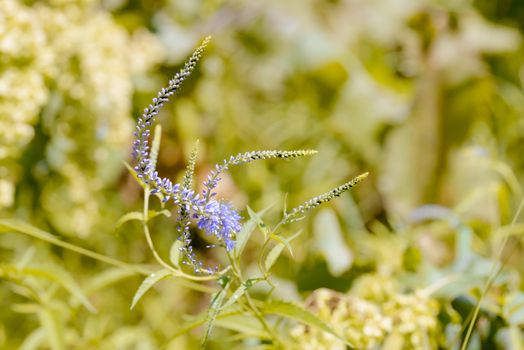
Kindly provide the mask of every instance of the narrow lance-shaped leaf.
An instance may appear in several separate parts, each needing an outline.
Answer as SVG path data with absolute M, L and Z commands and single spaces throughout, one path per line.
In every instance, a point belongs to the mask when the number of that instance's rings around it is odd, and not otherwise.
M 171 336 L 170 341 L 171 341 L 177 337 L 190 331 L 195 328 L 205 324 L 207 319 L 209 310 L 189 319 L 186 323 Z M 240 315 L 244 312 L 242 308 L 238 305 L 233 305 L 226 310 L 222 311 L 217 315 L 216 319 L 228 318 L 228 317 L 236 315 Z
M 296 233 L 289 238 L 285 238 L 277 236 L 275 236 L 279 238 L 279 243 L 272 248 L 267 255 L 265 261 L 265 267 L 266 271 L 269 271 L 276 261 L 281 254 L 285 247 L 287 247 L 291 255 L 293 255 L 291 247 L 290 242 L 301 234 L 301 230 Z
M 120 228 L 122 225 L 130 221 L 136 220 L 137 221 L 142 221 L 143 219 L 143 215 L 142 213 L 137 211 L 133 211 L 125 214 L 120 217 L 115 226 L 116 229 Z
M 133 309 L 142 297 L 151 287 L 162 279 L 167 277 L 171 275 L 170 271 L 166 269 L 163 269 L 156 272 L 152 273 L 147 277 L 144 280 L 139 287 L 133 298 L 132 303 L 130 309 Z
M 227 282 L 222 289 L 213 296 L 208 312 L 206 320 L 207 321 L 207 325 L 204 337 L 203 337 L 201 345 L 201 349 L 204 349 L 206 345 L 212 330 L 214 322 L 216 318 L 219 313 L 222 303 L 230 286 L 230 282 Z
M 257 225 L 264 235 L 264 237 L 266 240 L 270 233 L 270 231 L 269 227 L 265 224 L 260 215 L 256 213 L 248 207 L 247 209 L 251 219 L 252 218 L 253 218 Z
M 249 239 L 257 226 L 258 221 L 259 221 L 261 216 L 269 209 L 269 207 L 264 209 L 260 211 L 254 215 L 252 215 L 253 211 L 251 208 L 247 207 L 248 213 L 250 213 L 250 217 L 248 221 L 244 223 L 244 224 L 241 230 L 236 236 L 236 242 L 233 253 L 235 257 L 239 257 L 242 253 Z
M 79 301 L 83 306 L 91 312 L 97 312 L 96 308 L 91 304 L 89 300 L 85 295 L 82 289 L 75 281 L 68 272 L 57 267 L 53 266 L 41 266 L 37 268 L 31 267 L 18 268 L 14 266 L 6 264 L 0 265 L 0 277 L 9 276 L 19 276 L 43 278 L 54 282 L 63 288 Z
M 257 338 L 261 340 L 271 340 L 271 337 L 268 333 L 262 326 L 259 321 L 254 316 L 250 315 L 235 315 L 228 317 L 217 317 L 215 323 L 215 327 L 226 329 L 235 332 L 234 339 L 239 340 L 249 338 Z
M 115 226 L 116 229 L 120 228 L 122 225 L 130 221 L 136 220 L 138 221 L 142 221 L 143 219 L 143 212 L 134 211 L 125 214 L 122 216 L 120 218 L 117 222 Z M 168 209 L 164 209 L 159 211 L 153 210 L 149 210 L 148 213 L 148 219 L 152 219 L 160 215 L 162 215 L 167 217 L 171 217 L 171 213 Z
M 336 333 L 330 326 L 323 321 L 318 318 L 317 316 L 297 305 L 289 302 L 277 301 L 274 301 L 264 304 L 262 311 L 267 314 L 274 314 L 289 318 L 295 320 L 333 335 L 338 338 L 345 342 L 349 346 L 353 347 L 353 345 L 343 338 Z
M 226 309 L 232 305 L 249 289 L 261 280 L 262 279 L 248 279 L 248 280 L 240 285 L 235 291 L 232 295 L 220 308 L 220 310 L 222 310 Z
M 50 233 L 37 228 L 22 221 L 10 219 L 0 219 L 0 232 L 18 232 L 29 236 L 63 248 L 91 258 L 109 264 L 120 267 L 125 268 L 144 274 L 149 272 L 141 266 L 129 264 L 118 260 L 67 242 L 60 240 Z
M 60 317 L 55 310 L 53 310 L 49 307 L 42 307 L 42 310 L 38 313 L 39 317 L 42 327 L 46 332 L 50 347 L 53 350 L 59 350 L 66 349 L 65 343 L 64 328 Z
M 87 296 L 97 291 L 105 288 L 110 285 L 117 283 L 125 279 L 136 275 L 135 272 L 128 269 L 121 268 L 111 268 L 104 271 L 93 276 L 84 286 L 84 291 Z

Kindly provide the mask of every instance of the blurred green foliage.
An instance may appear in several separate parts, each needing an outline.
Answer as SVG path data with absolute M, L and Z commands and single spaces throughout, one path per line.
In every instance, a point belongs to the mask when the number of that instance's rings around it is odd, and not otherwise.
M 160 117 L 164 132 L 158 162 L 159 173 L 180 180 L 196 138 L 201 142 L 196 172 L 199 184 L 213 164 L 230 155 L 254 149 L 318 149 L 318 156 L 291 162 L 268 161 L 234 169 L 223 176 L 218 195 L 232 199 L 239 208 L 271 208 L 263 218 L 275 223 L 285 200 L 290 208 L 367 170 L 372 174 L 361 186 L 292 226 L 290 234 L 302 229 L 304 233 L 293 241 L 294 257 L 285 252 L 275 265 L 276 296 L 301 303 L 328 323 L 350 325 L 340 330 L 362 348 L 407 349 L 459 348 L 462 333 L 480 295 L 504 237 L 509 237 L 502 255 L 505 266 L 485 296 L 469 349 L 524 349 L 524 319 L 522 219 L 511 225 L 524 189 L 523 4 L 519 1 L 406 0 L 258 1 L 222 0 L 49 0 L 45 1 L 1 0 L 0 5 L 0 218 L 21 220 L 64 240 L 131 264 L 147 265 L 153 262 L 137 223 L 115 226 L 120 215 L 142 207 L 140 189 L 122 163 L 129 160 L 134 120 L 204 36 L 213 34 L 213 43 L 196 72 Z M 33 231 L 0 224 L 0 348 L 11 349 L 185 349 L 197 348 L 204 329 L 174 337 L 191 316 L 205 312 L 210 295 L 192 290 L 177 281 L 161 281 L 131 312 L 129 306 L 142 277 L 125 266 L 115 267 L 26 234 Z M 210 349 L 243 348 L 254 345 L 239 324 L 222 320 L 214 327 L 209 344 Z M 344 349 L 339 340 L 322 332 L 304 334 L 306 325 L 282 323 L 301 349 Z M 158 217 L 151 228 L 162 256 L 167 256 L 175 234 L 173 218 Z M 246 248 L 244 267 L 256 266 L 255 254 L 260 248 L 262 237 L 254 233 Z M 220 259 L 205 249 L 205 237 L 196 238 L 201 254 L 211 261 Z

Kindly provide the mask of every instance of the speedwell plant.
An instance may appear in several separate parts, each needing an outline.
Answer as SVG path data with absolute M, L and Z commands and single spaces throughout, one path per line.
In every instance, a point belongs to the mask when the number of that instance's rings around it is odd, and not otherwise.
M 205 347 L 216 319 L 223 316 L 240 315 L 256 319 L 262 330 L 258 335 L 260 346 L 278 348 L 286 346 L 286 334 L 279 334 L 275 322 L 281 317 L 289 318 L 340 337 L 329 326 L 312 314 L 294 304 L 282 301 L 253 299 L 249 291 L 256 283 L 268 283 L 273 291 L 274 286 L 270 278 L 270 270 L 284 249 L 291 249 L 290 243 L 298 234 L 288 237 L 281 235 L 280 227 L 301 219 L 306 212 L 341 195 L 366 177 L 368 173 L 360 175 L 348 182 L 289 211 L 284 210 L 282 220 L 272 228 L 263 222 L 260 214 L 255 213 L 248 208 L 249 218 L 245 223 L 236 207 L 226 199 L 217 197 L 215 189 L 219 183 L 221 174 L 232 166 L 273 158 L 287 159 L 315 154 L 316 150 L 273 150 L 253 151 L 236 155 L 217 164 L 207 177 L 200 193 L 193 188 L 193 181 L 197 151 L 197 143 L 193 149 L 182 183 L 177 183 L 159 175 L 155 168 L 160 142 L 160 127 L 156 126 L 151 144 L 151 130 L 160 109 L 178 90 L 194 69 L 210 39 L 208 36 L 194 52 L 182 68 L 157 95 L 139 118 L 134 135 L 133 154 L 137 164 L 131 170 L 143 188 L 144 204 L 141 220 L 146 241 L 161 269 L 147 276 L 136 293 L 131 304 L 132 309 L 147 290 L 160 280 L 170 276 L 182 278 L 195 283 L 208 283 L 216 280 L 218 287 L 211 298 L 210 305 L 206 316 L 184 328 L 184 332 L 203 323 L 207 324 L 201 345 Z M 175 205 L 177 214 L 176 223 L 177 235 L 170 250 L 169 260 L 162 258 L 156 249 L 149 227 L 149 222 L 158 213 L 149 209 L 150 198 L 153 194 L 159 198 L 163 207 L 168 204 Z M 228 260 L 224 267 L 207 266 L 193 249 L 191 230 L 192 226 L 204 233 L 215 243 L 209 246 L 224 250 Z M 257 226 L 263 234 L 264 242 L 258 256 L 258 275 L 247 277 L 240 263 L 240 258 L 247 241 Z M 164 209 L 161 213 L 169 215 L 170 211 Z

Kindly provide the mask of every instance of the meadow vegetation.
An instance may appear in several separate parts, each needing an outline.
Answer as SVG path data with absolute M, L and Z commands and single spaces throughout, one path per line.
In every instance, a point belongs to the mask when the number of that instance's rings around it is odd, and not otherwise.
M 0 348 L 5 349 L 342 349 L 469 349 L 524 349 L 524 213 L 524 40 L 524 7 L 519 1 L 403 0 L 266 1 L 104 0 L 1 0 L 0 5 L 0 299 Z

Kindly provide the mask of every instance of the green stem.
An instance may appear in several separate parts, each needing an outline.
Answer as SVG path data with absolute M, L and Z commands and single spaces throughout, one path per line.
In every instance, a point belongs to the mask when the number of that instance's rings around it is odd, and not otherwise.
M 143 224 L 143 228 L 145 237 L 150 250 L 158 263 L 165 268 L 171 272 L 174 276 L 178 277 L 182 277 L 190 280 L 197 281 L 207 281 L 214 280 L 218 279 L 221 274 L 227 272 L 228 268 L 221 271 L 217 274 L 206 276 L 195 276 L 184 272 L 180 270 L 175 268 L 162 259 L 155 248 L 148 226 L 149 199 L 150 193 L 149 188 L 147 185 L 144 189 L 144 195 Z
M 477 303 L 474 311 L 473 316 L 469 324 L 466 335 L 463 342 L 460 350 L 466 350 L 468 343 L 473 331 L 474 326 L 477 320 L 480 310 L 482 301 L 488 292 L 497 277 L 504 267 L 504 263 L 500 264 L 499 261 L 506 246 L 508 242 L 510 234 L 505 236 L 493 263 L 490 274 L 486 283 L 483 289 L 480 297 Z M 521 212 L 524 207 L 524 197 L 520 203 L 518 208 L 512 220 L 510 227 L 514 226 Z
M 268 332 L 274 343 L 278 348 L 282 348 L 282 344 L 277 334 L 267 322 L 264 316 L 255 304 L 252 298 L 249 293 L 249 290 L 246 290 L 244 294 L 247 301 L 247 305 L 250 310 L 259 321 L 264 329 Z M 234 273 L 239 279 L 241 284 L 245 284 L 240 270 L 229 252 L 227 252 L 227 255 Z
M 29 225 L 12 220 L 0 220 L 0 226 L 4 226 L 16 232 L 22 233 L 32 237 L 57 246 L 108 264 L 118 267 L 123 268 L 145 275 L 152 273 L 149 269 L 124 262 L 84 248 L 75 245 L 61 240 L 49 233 L 33 227 Z

